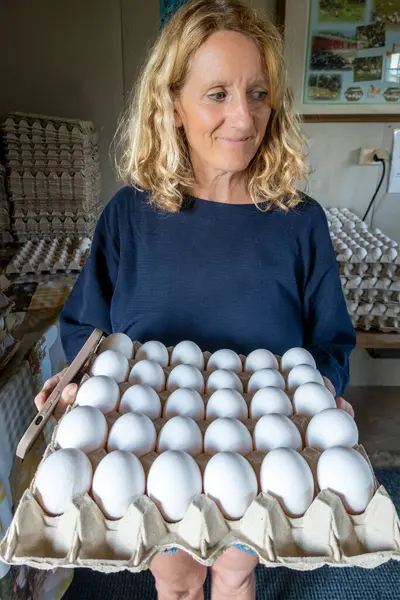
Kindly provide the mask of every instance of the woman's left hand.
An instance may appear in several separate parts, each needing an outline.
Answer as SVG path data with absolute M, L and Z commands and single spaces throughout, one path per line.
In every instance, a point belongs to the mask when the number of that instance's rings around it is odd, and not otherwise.
M 338 397 L 336 398 L 336 391 L 333 385 L 328 378 L 324 377 L 323 377 L 325 384 L 327 388 L 333 395 L 336 399 L 336 400 L 337 408 L 341 409 L 348 413 L 353 418 L 355 417 L 355 413 L 353 408 L 351 404 L 348 402 L 342 397 Z

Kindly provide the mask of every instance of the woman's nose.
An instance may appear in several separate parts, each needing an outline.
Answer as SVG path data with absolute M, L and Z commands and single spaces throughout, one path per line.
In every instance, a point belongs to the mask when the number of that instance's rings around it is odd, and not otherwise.
M 235 99 L 232 105 L 232 116 L 234 117 L 236 124 L 244 128 L 251 126 L 253 122 L 252 106 L 247 96 L 243 98 L 242 97 Z

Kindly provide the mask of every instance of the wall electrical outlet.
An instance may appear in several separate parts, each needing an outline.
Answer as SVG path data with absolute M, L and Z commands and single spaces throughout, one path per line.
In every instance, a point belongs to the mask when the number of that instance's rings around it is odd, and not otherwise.
M 376 162 L 373 158 L 375 154 L 380 158 L 387 160 L 388 158 L 388 154 L 385 149 L 381 148 L 373 148 L 375 149 L 367 148 L 361 148 L 360 151 L 359 161 L 358 165 L 380 165 L 380 162 Z

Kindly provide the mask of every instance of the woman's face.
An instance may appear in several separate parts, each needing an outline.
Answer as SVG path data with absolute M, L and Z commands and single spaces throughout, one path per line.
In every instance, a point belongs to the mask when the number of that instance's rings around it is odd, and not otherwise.
M 223 172 L 239 172 L 246 169 L 256 152 L 264 136 L 271 112 L 268 90 L 268 79 L 263 70 L 261 58 L 255 43 L 242 34 L 231 31 L 223 31 L 214 34 L 201 46 L 192 58 L 186 80 L 179 96 L 175 101 L 175 120 L 178 127 L 183 125 L 189 145 L 192 163 L 195 171 L 217 174 Z

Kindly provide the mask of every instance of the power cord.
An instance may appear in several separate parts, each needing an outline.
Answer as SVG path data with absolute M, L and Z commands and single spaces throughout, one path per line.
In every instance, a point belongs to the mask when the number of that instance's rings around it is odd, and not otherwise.
M 386 163 L 385 159 L 381 158 L 375 153 L 373 157 L 374 162 L 378 162 L 382 163 L 383 166 L 382 173 L 379 183 L 373 196 L 363 217 L 362 220 L 365 221 L 372 207 L 375 200 L 384 180 L 386 173 Z

